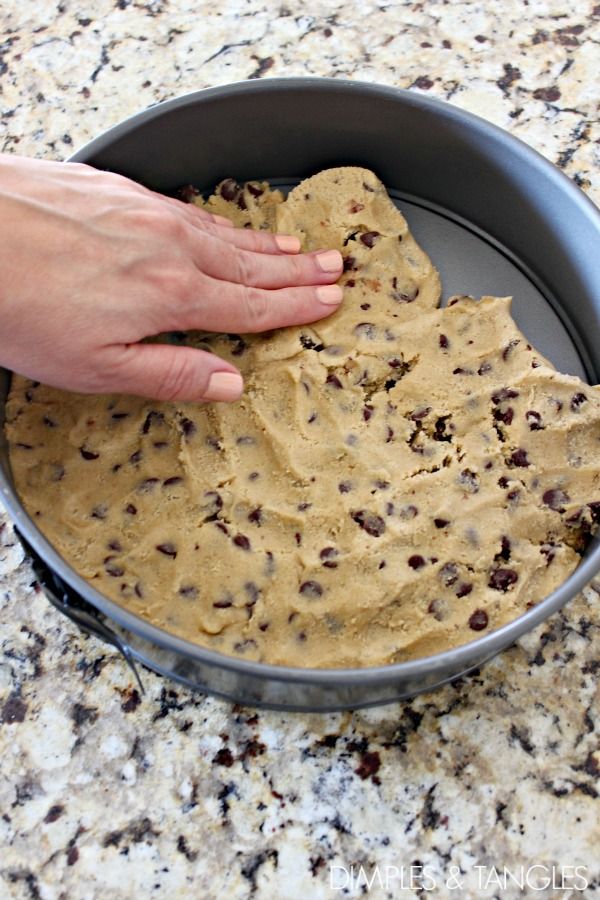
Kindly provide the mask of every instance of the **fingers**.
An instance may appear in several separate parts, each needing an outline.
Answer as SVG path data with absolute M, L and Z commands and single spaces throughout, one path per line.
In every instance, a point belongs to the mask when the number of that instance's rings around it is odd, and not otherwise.
M 212 223 L 205 218 L 197 218 L 196 211 L 203 212 L 193 205 L 180 204 L 189 215 L 189 223 L 200 229 L 203 234 L 208 234 L 234 245 L 239 248 L 259 253 L 277 254 L 282 253 L 298 253 L 301 248 L 301 242 L 296 236 L 275 234 L 265 231 L 259 231 L 249 228 L 241 228 L 233 227 L 233 223 L 219 216 L 214 217 L 216 221 Z
M 220 281 L 201 274 L 191 280 L 185 294 L 178 302 L 169 304 L 168 314 L 169 320 L 164 329 L 199 329 L 208 331 L 242 333 L 254 333 L 292 325 L 297 325 L 315 321 L 332 314 L 342 301 L 343 295 L 341 287 L 336 284 L 295 287 L 269 290 Z
M 238 399 L 243 390 L 243 379 L 235 367 L 211 353 L 191 348 L 157 344 L 132 344 L 115 346 L 106 348 L 110 355 L 111 391 L 127 393 L 163 401 L 221 401 L 228 402 Z
M 216 279 L 254 287 L 273 289 L 296 286 L 326 284 L 335 281 L 342 274 L 343 264 L 341 253 L 336 250 L 326 250 L 308 254 L 258 253 L 232 247 L 224 242 L 216 242 L 209 239 L 198 244 L 194 254 L 194 260 L 201 271 Z

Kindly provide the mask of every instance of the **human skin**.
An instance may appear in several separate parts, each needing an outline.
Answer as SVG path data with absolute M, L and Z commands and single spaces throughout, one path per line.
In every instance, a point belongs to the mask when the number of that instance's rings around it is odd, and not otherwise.
M 0 159 L 0 365 L 55 387 L 86 393 L 127 393 L 169 401 L 232 401 L 243 392 L 243 379 L 233 364 L 199 349 L 155 343 L 140 343 L 144 338 L 173 330 L 195 329 L 218 332 L 251 333 L 314 321 L 331 314 L 342 300 L 342 289 L 334 283 L 343 271 L 341 253 L 329 249 L 302 255 L 297 237 L 236 229 L 226 220 L 175 199 L 151 191 L 122 176 L 80 164 L 42 161 L 5 154 Z

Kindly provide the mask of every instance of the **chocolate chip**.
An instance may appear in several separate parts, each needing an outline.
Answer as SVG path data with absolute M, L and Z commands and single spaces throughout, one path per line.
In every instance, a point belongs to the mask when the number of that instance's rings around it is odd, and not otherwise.
M 496 409 L 493 412 L 493 417 L 495 421 L 499 421 L 509 426 L 512 422 L 514 417 L 514 411 L 512 407 L 508 407 L 504 410 Z
M 380 235 L 380 233 L 376 231 L 371 231 L 360 234 L 360 240 L 367 248 L 372 248 Z
M 469 595 L 472 591 L 473 587 L 472 583 L 463 582 L 456 588 L 456 596 L 459 598 Z
M 600 522 L 600 501 L 593 501 L 587 504 L 589 509 L 594 523 L 599 524 Z
M 519 397 L 519 392 L 511 388 L 507 388 L 505 387 L 491 395 L 492 402 L 497 405 L 502 402 L 508 399 L 513 399 Z
M 323 589 L 319 582 L 313 580 L 309 580 L 302 583 L 299 588 L 299 593 L 311 599 L 316 599 L 322 596 L 323 592 Z
M 190 419 L 185 417 L 181 419 L 180 425 L 183 435 L 188 438 L 192 436 L 196 432 L 197 428 L 195 423 Z
M 257 507 L 249 513 L 247 517 L 249 521 L 255 524 L 260 525 L 262 520 L 262 514 L 261 507 Z
M 520 342 L 520 339 L 511 339 L 508 343 L 504 348 L 502 352 L 502 359 L 506 361 L 509 356 Z
M 456 583 L 458 579 L 458 566 L 453 562 L 446 562 L 441 568 L 438 574 L 444 584 L 449 587 Z
M 371 404 L 365 404 L 362 414 L 363 416 L 363 420 L 366 422 L 370 420 L 373 414 L 374 408 Z
M 220 609 L 224 609 L 229 608 L 233 606 L 232 599 L 220 599 L 212 604 L 214 608 Z
M 451 416 L 444 416 L 437 419 L 435 425 L 435 430 L 433 436 L 433 440 L 440 442 L 448 442 L 452 441 L 452 435 L 446 432 L 447 423 Z
M 501 548 L 499 552 L 495 555 L 495 560 L 502 559 L 507 562 L 510 558 L 511 552 L 511 544 L 510 540 L 506 535 L 502 535 L 501 540 Z
M 122 545 L 118 539 L 111 539 L 107 544 L 108 549 L 112 550 L 116 552 L 122 552 Z
M 380 516 L 368 513 L 364 510 L 361 510 L 351 513 L 351 518 L 364 530 L 371 536 L 378 537 L 384 533 L 386 528 L 384 520 Z
M 450 524 L 449 520 L 447 520 L 443 518 L 434 518 L 434 524 L 436 528 L 441 529 L 446 527 Z
M 206 491 L 204 494 L 204 501 L 199 505 L 204 515 L 203 521 L 206 522 L 215 521 L 223 507 L 223 501 L 221 495 L 216 491 Z
M 140 462 L 143 457 L 143 451 L 140 449 L 131 454 L 129 458 L 129 463 L 134 465 Z
M 331 373 L 327 375 L 325 383 L 333 386 L 338 389 L 342 389 L 343 387 L 342 383 L 338 377 L 335 374 Z
M 189 600 L 196 599 L 198 595 L 198 588 L 194 585 L 184 585 L 179 588 L 178 593 L 184 598 Z
M 492 370 L 492 365 L 488 362 L 484 360 L 479 367 L 478 371 L 478 375 L 482 376 L 488 373 Z
M 411 556 L 408 560 L 408 564 L 412 569 L 417 570 L 421 568 L 425 565 L 425 559 L 420 554 L 416 554 Z
M 82 446 L 79 449 L 81 455 L 84 460 L 95 460 L 99 458 L 100 454 L 96 452 L 87 449 Z M 27 449 L 32 449 L 29 445 Z
M 265 568 L 265 572 L 267 575 L 271 575 L 275 572 L 276 568 L 274 553 L 268 550 L 264 552 L 266 557 Z
M 428 415 L 431 410 L 431 407 L 421 407 L 411 413 L 409 417 L 412 421 L 419 421 L 423 419 Z
M 347 481 L 343 481 L 338 484 L 338 488 L 339 492 L 343 494 L 346 493 L 350 492 L 352 490 L 352 486 L 351 482 Z
M 556 553 L 556 544 L 553 542 L 546 542 L 540 548 L 540 554 L 546 557 L 546 566 L 549 566 L 555 557 Z
M 183 478 L 180 476 L 171 476 L 163 481 L 163 486 L 167 487 L 172 486 L 179 484 L 183 482 Z
M 488 625 L 488 615 L 486 611 L 481 609 L 477 609 L 470 615 L 468 622 L 470 628 L 475 631 L 480 631 L 485 629 Z
M 252 182 L 246 182 L 245 186 L 248 192 L 255 198 L 259 197 L 264 193 L 264 189 L 259 185 Z
M 251 545 L 248 537 L 240 533 L 239 533 L 233 537 L 233 543 L 237 546 L 246 551 L 250 551 Z
M 329 568 L 336 568 L 338 564 L 333 560 L 339 555 L 339 551 L 333 547 L 324 547 L 320 552 L 319 557 L 323 562 L 323 566 Z
M 395 302 L 406 303 L 410 303 L 414 301 L 419 294 L 419 290 L 416 284 L 412 283 L 407 283 L 400 289 L 398 289 L 398 281 L 395 276 L 392 280 L 392 285 L 393 289 L 390 295 Z
M 439 344 L 440 348 L 444 350 L 448 349 L 450 345 L 448 337 L 444 334 L 440 334 L 439 337 Z
M 142 426 L 141 431 L 144 434 L 148 434 L 153 422 L 160 423 L 164 421 L 164 417 L 163 413 L 152 410 L 147 413 L 147 415 Z
M 551 509 L 560 513 L 564 513 L 564 505 L 570 501 L 570 497 L 566 492 L 559 489 L 551 489 L 545 491 L 542 496 L 543 503 Z
M 525 415 L 526 421 L 531 431 L 532 430 L 540 430 L 543 428 L 542 421 L 542 417 L 540 413 L 534 410 L 528 410 Z
M 221 196 L 226 200 L 230 202 L 235 201 L 241 193 L 242 189 L 240 185 L 232 178 L 227 178 L 219 185 L 218 189 Z
M 234 345 L 231 351 L 232 355 L 238 357 L 244 354 L 245 350 L 247 349 L 247 345 L 241 336 L 234 334 L 227 335 L 228 339 L 234 343 Z
M 344 256 L 343 259 L 343 272 L 353 271 L 357 271 L 356 259 L 352 256 Z
M 109 556 L 104 559 L 104 567 L 107 574 L 113 577 L 121 577 L 126 573 L 123 567 L 113 562 L 115 558 L 114 556 Z
M 309 337 L 305 335 L 301 335 L 299 339 L 302 346 L 306 349 L 316 350 L 314 352 L 321 352 L 324 348 L 324 344 L 315 342 Z
M 503 568 L 493 569 L 490 575 L 488 586 L 493 589 L 505 592 L 518 581 L 518 574 L 513 569 Z
M 444 617 L 444 602 L 437 598 L 433 598 L 430 602 L 427 608 L 427 612 L 432 615 L 438 621 L 442 621 Z
M 45 425 L 50 428 L 55 428 L 57 424 L 52 418 L 46 415 L 44 415 L 42 420 L 44 424 Z
M 91 517 L 101 520 L 106 519 L 108 511 L 108 507 L 107 504 L 100 504 L 93 508 L 91 513 Z
M 571 397 L 570 406 L 571 410 L 575 412 L 578 411 L 582 404 L 587 401 L 587 397 L 583 392 L 578 392 Z
M 302 541 L 302 537 L 300 532 L 296 532 L 294 535 L 295 540 L 297 545 L 301 547 Z
M 167 542 L 156 545 L 156 549 L 163 554 L 171 558 L 175 558 L 177 555 L 177 550 L 173 543 Z
M 528 458 L 526 450 L 519 448 L 512 453 L 510 459 L 513 465 L 517 467 L 527 467 L 531 464 Z

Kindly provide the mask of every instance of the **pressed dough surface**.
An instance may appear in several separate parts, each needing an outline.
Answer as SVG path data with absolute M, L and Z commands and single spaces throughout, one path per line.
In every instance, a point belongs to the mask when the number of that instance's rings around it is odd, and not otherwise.
M 305 248 L 338 247 L 345 257 L 343 306 L 325 321 L 259 336 L 172 335 L 168 338 L 211 349 L 234 362 L 245 376 L 246 392 L 236 404 L 159 404 L 128 396 L 86 396 L 67 393 L 15 377 L 8 405 L 7 427 L 16 486 L 33 519 L 68 561 L 106 595 L 167 630 L 220 651 L 275 664 L 324 667 L 375 665 L 428 655 L 468 641 L 511 620 L 558 586 L 574 568 L 600 509 L 600 389 L 555 371 L 513 324 L 508 298 L 461 298 L 439 310 L 440 278 L 373 174 L 360 168 L 329 169 L 300 184 L 287 198 L 257 182 L 240 189 L 229 179 L 205 205 L 241 225 L 298 234 Z

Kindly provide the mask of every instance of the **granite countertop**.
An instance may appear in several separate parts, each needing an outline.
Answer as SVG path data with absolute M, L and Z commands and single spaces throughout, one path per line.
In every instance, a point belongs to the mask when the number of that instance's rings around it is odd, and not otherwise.
M 600 600 L 591 586 L 565 609 L 480 671 L 432 694 L 372 711 L 328 714 L 291 714 L 245 709 L 194 693 L 145 670 L 143 698 L 121 656 L 94 638 L 84 636 L 45 601 L 7 519 L 0 511 L 0 898 L 206 898 L 455 897 L 592 897 L 600 890 Z M 340 3 L 309 0 L 299 15 L 286 1 L 226 0 L 221 5 L 178 0 L 67 0 L 30 3 L 2 0 L 0 76 L 3 151 L 62 159 L 85 141 L 136 110 L 184 92 L 229 81 L 284 75 L 331 75 L 412 88 L 474 111 L 517 135 L 559 165 L 593 199 L 600 202 L 599 103 L 600 6 L 523 0 Z

